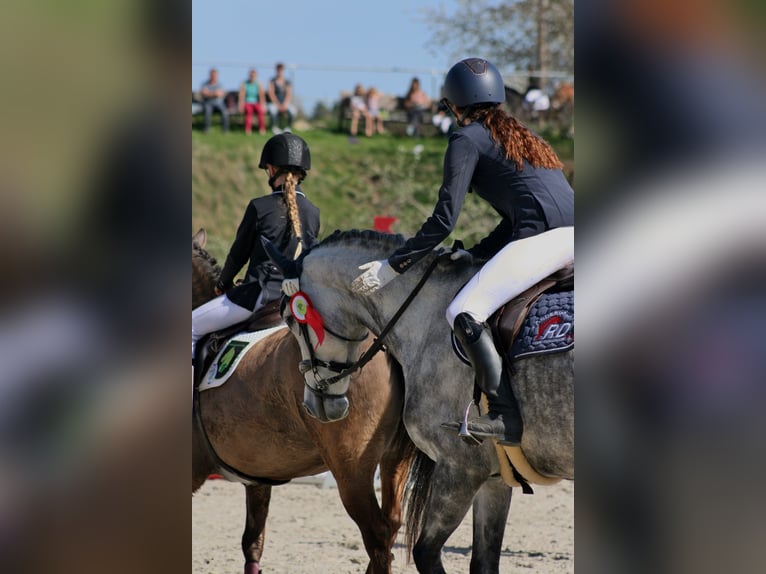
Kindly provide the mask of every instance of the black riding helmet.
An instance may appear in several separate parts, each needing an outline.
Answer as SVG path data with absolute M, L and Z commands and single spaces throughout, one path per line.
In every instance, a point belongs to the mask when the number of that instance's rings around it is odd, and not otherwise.
M 286 168 L 293 167 L 301 169 L 305 172 L 309 170 L 311 166 L 310 151 L 307 143 L 299 136 L 289 133 L 283 133 L 271 137 L 266 143 L 263 148 L 258 168 L 264 169 L 270 164 L 280 168 Z
M 505 102 L 505 89 L 502 77 L 496 67 L 485 59 L 477 58 L 467 58 L 454 65 L 446 75 L 444 86 L 444 97 L 459 108 L 484 103 L 492 103 L 496 104 Z

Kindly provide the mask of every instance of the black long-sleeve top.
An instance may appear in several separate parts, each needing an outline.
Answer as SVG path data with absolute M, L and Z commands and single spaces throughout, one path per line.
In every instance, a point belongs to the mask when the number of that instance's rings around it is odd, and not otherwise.
M 228 254 L 219 279 L 223 286 L 228 289 L 232 287 L 234 279 L 245 264 L 249 262 L 244 284 L 255 284 L 266 275 L 271 281 L 281 281 L 280 272 L 271 262 L 260 240 L 261 235 L 266 237 L 288 257 L 293 257 L 298 244 L 287 218 L 287 209 L 284 203 L 281 190 L 277 190 L 269 195 L 252 199 L 248 205 Z M 316 244 L 320 226 L 319 209 L 297 188 L 296 199 L 301 225 L 304 250 Z M 234 302 L 248 308 L 253 308 L 258 291 L 236 288 L 227 294 Z
M 442 185 L 432 214 L 417 233 L 387 260 L 398 273 L 404 272 L 445 239 L 455 226 L 467 192 L 474 191 L 501 215 L 501 222 L 490 234 L 469 250 L 477 258 L 486 259 L 492 257 L 511 241 L 535 235 L 553 228 L 574 225 L 574 192 L 560 169 L 536 168 L 524 161 L 523 170 L 518 170 L 514 161 L 505 158 L 504 149 L 493 141 L 487 128 L 482 123 L 474 122 L 452 134 L 445 154 Z

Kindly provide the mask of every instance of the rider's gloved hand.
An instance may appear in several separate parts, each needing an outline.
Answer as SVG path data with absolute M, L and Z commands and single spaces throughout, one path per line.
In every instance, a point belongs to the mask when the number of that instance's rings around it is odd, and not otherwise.
M 399 274 L 390 266 L 387 260 L 380 260 L 366 263 L 357 267 L 364 272 L 353 280 L 351 286 L 356 293 L 367 295 L 373 293 L 385 285 Z
M 296 278 L 285 278 L 282 282 L 281 287 L 282 291 L 286 296 L 290 297 L 296 293 L 300 290 L 299 280 L 296 276 Z

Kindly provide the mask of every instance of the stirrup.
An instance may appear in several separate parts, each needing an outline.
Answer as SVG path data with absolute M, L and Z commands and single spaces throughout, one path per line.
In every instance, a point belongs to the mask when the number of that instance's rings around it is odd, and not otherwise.
M 471 446 L 478 446 L 482 444 L 483 440 L 473 435 L 468 429 L 468 423 L 469 413 L 474 401 L 470 401 L 467 406 L 459 428 L 458 435 L 463 441 Z

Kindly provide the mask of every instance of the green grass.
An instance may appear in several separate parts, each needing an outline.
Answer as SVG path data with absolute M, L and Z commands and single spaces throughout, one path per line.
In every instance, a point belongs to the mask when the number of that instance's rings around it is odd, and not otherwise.
M 347 135 L 323 129 L 313 129 L 298 132 L 311 146 L 312 168 L 301 188 L 320 209 L 322 225 L 320 239 L 337 229 L 372 228 L 374 216 L 393 216 L 398 218 L 392 229 L 407 236 L 414 234 L 431 212 L 441 182 L 443 156 L 448 141 L 443 137 L 414 139 L 383 134 L 368 138 L 361 136 L 352 144 Z M 208 134 L 192 131 L 192 234 L 202 226 L 208 231 L 208 248 L 215 256 L 224 259 L 248 202 L 252 198 L 269 193 L 266 174 L 257 167 L 262 147 L 271 134 L 246 136 L 243 132 L 222 133 L 214 127 Z M 469 193 L 452 238 L 462 238 L 468 247 L 487 234 L 498 222 L 496 214 L 485 202 Z M 563 160 L 571 160 L 573 149 L 571 139 L 549 139 Z M 415 146 L 423 146 L 418 154 Z

